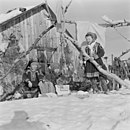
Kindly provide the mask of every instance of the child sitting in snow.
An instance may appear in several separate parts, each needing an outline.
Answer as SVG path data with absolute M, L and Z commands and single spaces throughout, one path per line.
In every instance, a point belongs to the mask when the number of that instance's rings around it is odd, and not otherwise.
M 43 79 L 43 75 L 38 72 L 37 69 L 38 63 L 36 62 L 32 62 L 30 67 L 31 68 L 27 70 L 23 75 L 23 81 L 25 84 L 25 99 L 27 97 L 31 98 L 32 97 L 38 97 L 39 92 L 40 94 L 39 84 L 41 84 Z

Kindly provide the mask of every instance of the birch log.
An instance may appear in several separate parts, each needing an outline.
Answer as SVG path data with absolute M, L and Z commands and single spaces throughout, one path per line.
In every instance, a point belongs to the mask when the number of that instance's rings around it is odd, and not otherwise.
M 71 42 L 76 48 L 79 52 L 80 53 L 82 53 L 85 57 L 86 55 L 87 59 L 89 59 L 91 63 L 93 63 L 95 66 L 99 71 L 100 72 L 108 77 L 108 78 L 113 79 L 119 83 L 120 84 L 127 88 L 129 88 L 129 84 L 127 83 L 123 80 L 113 73 L 111 73 L 103 69 L 102 68 L 94 59 L 90 58 L 88 54 L 86 53 L 85 53 L 84 49 L 82 49 L 78 46 L 78 42 L 73 39 L 70 37 L 68 37 L 65 33 L 65 38 L 69 40 L 70 42 L 71 40 Z

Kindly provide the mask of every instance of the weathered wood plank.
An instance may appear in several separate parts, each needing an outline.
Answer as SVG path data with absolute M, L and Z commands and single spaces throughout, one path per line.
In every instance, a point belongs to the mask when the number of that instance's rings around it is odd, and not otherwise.
M 24 16 L 25 20 L 23 22 L 24 28 L 25 40 L 25 45 L 27 51 L 29 49 L 28 40 L 28 34 L 27 23 L 26 16 Z M 27 55 L 28 60 L 29 58 L 29 56 Z
M 24 27 L 25 29 L 24 25 L 24 21 L 22 20 L 24 20 L 24 16 L 23 16 L 20 18 L 21 20 L 20 24 L 21 28 L 21 32 L 22 38 L 21 39 L 21 43 L 23 46 L 26 52 L 27 48 L 26 50 L 26 42 L 25 35 L 25 31 Z

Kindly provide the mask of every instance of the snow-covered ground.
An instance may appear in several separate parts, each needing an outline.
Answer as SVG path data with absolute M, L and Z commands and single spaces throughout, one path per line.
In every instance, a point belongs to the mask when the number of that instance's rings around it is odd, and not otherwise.
M 108 94 L 109 95 L 101 94 L 92 94 L 88 97 L 83 99 L 79 98 L 75 95 L 71 95 L 62 97 L 63 96 L 51 98 L 43 97 L 42 97 L 34 99 L 29 99 L 10 101 L 0 102 L 0 126 L 7 124 L 11 121 L 14 115 L 14 112 L 19 111 L 25 111 L 28 115 L 29 119 L 26 121 L 31 122 L 37 121 L 39 122 L 43 122 L 44 126 L 46 126 L 46 130 L 130 130 L 130 90 L 126 89 L 125 89 L 118 91 L 114 91 Z M 0 130 L 3 130 L 1 126 Z

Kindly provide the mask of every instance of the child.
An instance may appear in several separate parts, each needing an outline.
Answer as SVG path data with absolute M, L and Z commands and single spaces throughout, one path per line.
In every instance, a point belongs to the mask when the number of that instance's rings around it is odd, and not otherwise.
M 42 83 L 43 77 L 43 75 L 38 72 L 37 69 L 38 63 L 33 61 L 31 64 L 30 69 L 27 70 L 23 75 L 23 81 L 25 84 L 25 92 L 27 92 L 27 96 L 25 93 L 26 96 L 24 97 L 28 96 L 26 97 L 38 97 L 39 91 L 40 93 L 39 84 Z
M 86 43 L 84 46 L 83 43 L 82 44 L 83 45 L 82 48 L 83 51 L 86 56 L 88 55 L 96 61 L 102 68 L 106 70 L 106 66 L 104 64 L 102 60 L 103 55 L 104 57 L 104 53 L 105 53 L 103 48 L 100 43 L 96 42 L 97 36 L 95 33 L 89 32 L 85 35 L 85 37 L 86 41 L 84 43 Z M 85 57 L 84 58 L 83 60 L 85 61 L 84 67 L 86 68 L 84 69 L 85 77 L 90 80 L 91 80 L 92 86 L 94 92 L 98 92 L 97 84 L 99 83 L 97 83 L 98 79 L 99 79 L 102 85 L 102 88 L 105 94 L 107 91 L 107 87 L 105 79 L 106 77 L 98 71 L 98 70 L 90 61 L 90 60 Z

